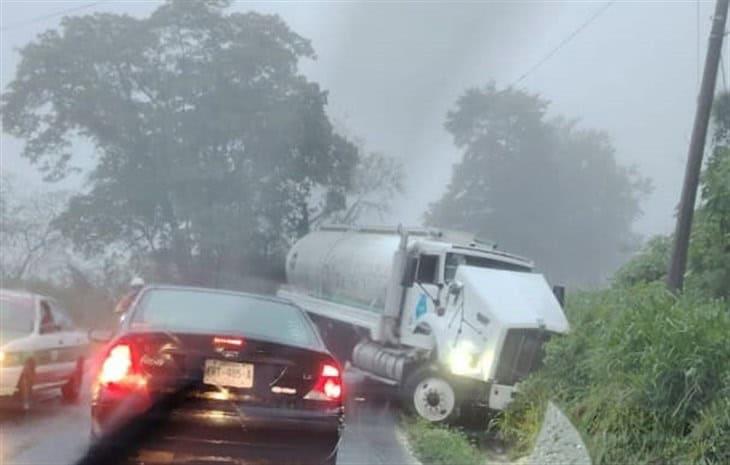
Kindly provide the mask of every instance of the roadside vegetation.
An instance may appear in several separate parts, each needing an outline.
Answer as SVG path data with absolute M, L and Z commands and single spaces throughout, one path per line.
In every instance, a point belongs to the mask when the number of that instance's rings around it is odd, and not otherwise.
M 516 455 L 528 452 L 538 432 L 547 399 L 557 401 L 582 433 L 596 464 L 723 464 L 730 463 L 730 306 L 727 299 L 730 291 L 730 116 L 730 96 L 722 95 L 716 104 L 714 148 L 703 176 L 702 201 L 696 212 L 686 285 L 681 296 L 668 293 L 663 283 L 672 238 L 658 237 L 648 241 L 643 251 L 618 271 L 609 289 L 576 294 L 568 301 L 567 310 L 573 329 L 569 335 L 553 339 L 548 345 L 544 369 L 524 382 L 523 393 L 498 421 L 502 433 L 512 444 Z
M 413 452 L 422 463 L 430 465 L 475 465 L 484 463 L 484 456 L 462 431 L 453 427 L 432 424 L 424 420 L 409 417 L 403 419 L 404 428 Z

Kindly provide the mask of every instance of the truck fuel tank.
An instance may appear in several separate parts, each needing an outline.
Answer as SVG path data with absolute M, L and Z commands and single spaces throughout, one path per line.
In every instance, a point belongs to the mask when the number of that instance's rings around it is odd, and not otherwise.
M 371 341 L 364 341 L 355 346 L 352 359 L 353 365 L 361 370 L 372 373 L 378 376 L 395 381 L 401 381 L 406 363 L 411 360 L 411 351 L 407 351 L 383 347 L 382 345 Z

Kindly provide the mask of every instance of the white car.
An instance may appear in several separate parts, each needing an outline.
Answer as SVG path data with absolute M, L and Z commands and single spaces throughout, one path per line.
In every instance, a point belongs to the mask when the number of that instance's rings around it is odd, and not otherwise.
M 0 399 L 5 403 L 9 400 L 24 411 L 30 410 L 33 406 L 34 394 L 41 390 L 60 388 L 65 400 L 72 402 L 78 399 L 84 368 L 84 361 L 88 347 L 88 336 L 76 328 L 66 313 L 57 302 L 50 298 L 32 293 L 4 290 L 0 289 Z

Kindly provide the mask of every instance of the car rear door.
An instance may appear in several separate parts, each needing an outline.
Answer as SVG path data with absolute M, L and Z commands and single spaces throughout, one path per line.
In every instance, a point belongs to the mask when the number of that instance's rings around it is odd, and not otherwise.
M 35 365 L 35 382 L 42 385 L 58 382 L 64 378 L 67 369 L 61 357 L 62 355 L 60 351 L 63 346 L 63 335 L 61 326 L 56 320 L 55 314 L 50 300 L 46 298 L 42 298 L 38 300 L 37 326 L 38 336 L 36 339 L 34 351 Z
M 84 357 L 85 345 L 85 336 L 78 330 L 66 311 L 56 301 L 51 301 L 52 309 L 55 321 L 59 327 L 57 354 L 57 368 L 59 377 L 66 379 L 74 373 L 77 367 L 77 361 Z

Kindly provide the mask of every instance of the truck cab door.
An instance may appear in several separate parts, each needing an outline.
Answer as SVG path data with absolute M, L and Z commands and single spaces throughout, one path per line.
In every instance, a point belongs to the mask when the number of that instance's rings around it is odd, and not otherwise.
M 408 287 L 405 292 L 401 322 L 401 336 L 404 343 L 428 349 L 432 343 L 432 337 L 428 323 L 429 315 L 435 315 L 436 309 L 433 300 L 439 298 L 440 288 L 440 272 L 441 256 L 434 254 L 420 254 L 415 267 L 412 286 Z

